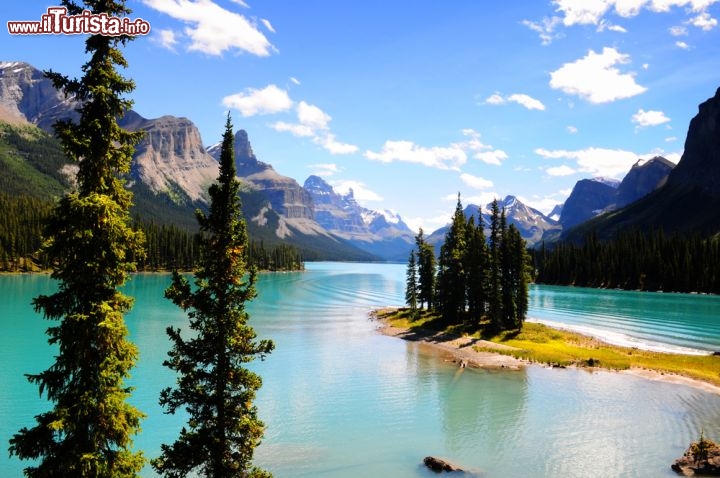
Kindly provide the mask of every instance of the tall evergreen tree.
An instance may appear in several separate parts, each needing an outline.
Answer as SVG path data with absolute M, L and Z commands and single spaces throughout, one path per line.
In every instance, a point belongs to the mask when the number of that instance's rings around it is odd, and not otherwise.
M 82 102 L 79 122 L 61 121 L 54 126 L 68 158 L 79 163 L 78 190 L 63 197 L 55 207 L 46 226 L 44 250 L 52 267 L 52 277 L 58 281 L 58 291 L 48 296 L 38 296 L 33 306 L 48 319 L 60 322 L 48 329 L 49 343 L 58 347 L 55 362 L 45 371 L 28 377 L 53 404 L 52 410 L 36 415 L 37 426 L 20 430 L 10 441 L 10 454 L 37 461 L 24 471 L 30 477 L 135 477 L 145 462 L 142 454 L 132 450 L 132 436 L 138 432 L 142 413 L 126 402 L 132 389 L 123 384 L 137 358 L 137 349 L 128 339 L 123 314 L 131 308 L 132 300 L 118 291 L 135 267 L 133 259 L 142 256 L 143 236 L 130 227 L 131 193 L 124 188 L 121 176 L 129 172 L 132 155 L 140 134 L 126 132 L 116 122 L 132 104 L 121 96 L 133 90 L 133 82 L 122 77 L 115 67 L 127 67 L 119 48 L 131 38 L 94 35 L 86 39 L 86 52 L 91 55 L 79 80 L 47 71 L 55 86 Z M 61 2 L 72 16 L 85 10 L 110 16 L 125 16 L 130 12 L 120 0 L 86 0 L 83 7 L 70 0 Z
M 177 387 L 163 390 L 160 401 L 170 414 L 183 407 L 189 415 L 188 427 L 183 427 L 177 440 L 172 445 L 162 444 L 162 456 L 152 463 L 157 471 L 165 476 L 178 478 L 197 473 L 211 478 L 248 477 L 270 477 L 270 473 L 252 466 L 253 452 L 263 436 L 264 426 L 257 416 L 257 410 L 253 403 L 257 390 L 262 386 L 261 378 L 242 365 L 258 357 L 263 358 L 275 348 L 270 340 L 256 341 L 256 333 L 248 323 L 249 316 L 245 309 L 245 303 L 255 297 L 256 270 L 248 265 L 248 237 L 238 194 L 239 188 L 234 161 L 232 124 L 228 115 L 222 143 L 219 178 L 209 189 L 211 201 L 209 214 L 197 213 L 202 235 L 200 264 L 196 272 L 194 291 L 186 278 L 175 272 L 172 283 L 165 295 L 183 310 L 189 311 L 189 326 L 195 333 L 191 339 L 184 339 L 179 329 L 169 327 L 167 331 L 173 343 L 166 366 L 178 373 Z
M 466 222 L 459 193 L 458 199 L 450 227 L 445 237 L 445 241 L 441 247 L 438 264 L 437 283 L 437 307 L 446 323 L 458 323 L 463 319 L 466 305 L 466 270 L 464 262 L 466 258 L 467 243 L 466 238 Z
M 479 326 L 482 319 L 486 313 L 488 278 L 488 252 L 486 240 L 483 228 L 482 212 L 478 209 L 478 215 L 479 219 L 476 227 L 475 223 L 474 216 L 469 219 L 466 226 L 467 245 L 465 261 L 466 267 L 466 288 L 468 311 L 468 315 L 470 320 L 474 325 Z
M 491 205 L 491 216 L 489 242 L 488 269 L 489 276 L 488 289 L 488 314 L 491 332 L 496 332 L 500 330 L 502 326 L 502 283 L 501 266 L 502 264 L 501 251 L 503 231 L 499 206 L 496 198 Z
M 512 289 L 513 312 L 512 319 L 508 324 L 509 328 L 519 330 L 521 329 L 527 313 L 529 302 L 529 295 L 528 286 L 530 274 L 528 269 L 530 262 L 525 241 L 516 227 L 512 224 L 508 230 L 509 243 L 508 250 L 511 257 L 510 264 L 511 285 Z
M 422 227 L 416 237 L 418 273 L 418 301 L 421 309 L 426 303 L 428 309 L 432 309 L 435 292 L 436 268 L 436 260 L 433 246 L 425 242 Z
M 411 250 L 408 262 L 406 277 L 406 283 L 405 300 L 413 315 L 414 315 L 417 309 L 418 284 L 417 283 L 417 268 L 415 256 L 416 256 L 415 251 Z

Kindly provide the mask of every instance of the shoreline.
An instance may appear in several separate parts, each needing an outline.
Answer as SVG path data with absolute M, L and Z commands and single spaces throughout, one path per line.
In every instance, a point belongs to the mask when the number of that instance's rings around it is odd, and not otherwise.
M 680 374 L 638 367 L 620 370 L 600 366 L 586 367 L 580 367 L 576 365 L 562 366 L 558 367 L 553 364 L 518 358 L 500 352 L 500 350 L 520 350 L 510 346 L 472 337 L 452 335 L 444 332 L 437 332 L 426 329 L 415 330 L 405 327 L 399 327 L 391 323 L 392 319 L 380 315 L 389 310 L 398 310 L 395 308 L 379 308 L 370 312 L 369 318 L 378 324 L 377 332 L 387 336 L 398 338 L 410 342 L 419 343 L 446 354 L 450 362 L 457 363 L 459 367 L 470 367 L 484 369 L 521 370 L 528 366 L 539 366 L 547 368 L 583 368 L 593 371 L 601 371 L 609 373 L 619 373 L 638 378 L 691 387 L 706 392 L 720 395 L 720 386 L 706 381 Z M 482 347 L 484 350 L 478 350 L 474 347 Z M 487 349 L 495 349 L 499 352 L 494 352 Z M 602 343 L 596 338 L 592 339 Z

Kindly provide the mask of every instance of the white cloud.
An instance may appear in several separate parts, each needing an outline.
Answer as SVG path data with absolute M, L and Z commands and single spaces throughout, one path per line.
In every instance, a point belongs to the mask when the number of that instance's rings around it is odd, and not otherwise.
M 241 6 L 246 8 L 250 8 L 249 5 L 242 0 L 229 0 Z
M 646 111 L 640 108 L 637 113 L 632 116 L 632 122 L 637 124 L 641 127 L 654 126 L 669 122 L 671 120 L 662 111 L 652 110 Z
M 186 24 L 184 32 L 191 40 L 188 51 L 198 51 L 211 55 L 220 55 L 226 51 L 235 50 L 243 51 L 258 56 L 267 56 L 277 50 L 258 29 L 244 16 L 221 7 L 211 0 L 143 0 L 144 4 L 153 9 L 166 14 L 173 18 Z
M 477 189 L 487 189 L 493 187 L 493 182 L 484 178 L 476 176 L 467 173 L 463 173 L 459 176 L 463 183 L 472 188 Z
M 336 180 L 330 182 L 336 192 L 345 195 L 352 191 L 354 197 L 358 202 L 375 201 L 383 201 L 383 198 L 378 194 L 367 187 L 363 182 L 352 180 Z
M 500 166 L 503 160 L 509 159 L 507 153 L 502 150 L 497 149 L 491 151 L 479 152 L 473 155 L 473 158 L 479 160 L 488 164 Z
M 643 62 L 642 67 L 644 70 L 648 70 L 650 65 L 648 63 L 644 63 Z
M 448 224 L 453 212 L 449 210 L 433 216 L 427 217 L 403 217 L 403 220 L 411 230 L 417 233 L 421 227 L 422 228 L 426 237 L 431 233 L 440 228 Z M 457 200 L 457 195 L 455 194 L 453 199 Z
M 616 149 L 611 149 L 592 147 L 586 149 L 573 151 L 563 150 L 547 150 L 540 148 L 536 149 L 535 153 L 547 159 L 571 159 L 576 161 L 577 167 L 577 172 L 588 173 L 594 176 L 619 177 L 625 174 L 637 160 L 640 155 L 634 152 Z M 554 172 L 560 172 L 563 171 L 559 169 Z
M 298 79 L 294 77 L 290 77 L 290 81 L 294 84 L 296 85 L 300 85 L 301 83 Z
M 533 109 L 540 110 L 545 110 L 545 107 L 542 102 L 525 94 L 512 94 L 507 98 L 509 102 L 514 102 L 523 106 L 528 109 L 533 110 Z
M 297 107 L 297 112 L 299 123 L 307 126 L 313 130 L 323 130 L 328 129 L 328 125 L 332 118 L 326 113 L 316 106 L 306 103 L 305 101 L 301 101 Z
M 716 19 L 711 17 L 709 13 L 703 11 L 702 13 L 693 18 L 689 20 L 689 23 L 696 27 L 701 29 L 705 31 L 713 30 L 712 29 L 717 26 L 718 22 Z
M 517 93 L 504 97 L 498 93 L 495 93 L 485 100 L 485 104 L 498 105 L 506 104 L 508 102 L 513 102 L 523 106 L 528 109 L 545 110 L 544 104 L 540 101 L 525 94 Z
M 586 56 L 571 63 L 566 63 L 556 71 L 551 72 L 550 86 L 555 89 L 559 89 L 567 94 L 576 95 L 594 104 L 613 102 L 617 100 L 631 97 L 644 92 L 648 89 L 636 83 L 632 73 L 621 73 L 615 65 L 629 63 L 630 59 L 629 55 L 620 53 L 614 48 L 605 47 L 601 54 L 590 50 Z
M 306 166 L 312 170 L 312 174 L 322 177 L 328 177 L 338 173 L 341 171 L 337 164 L 331 163 L 318 163 Z
M 329 133 L 314 138 L 314 142 L 320 145 L 332 155 L 347 154 L 352 154 L 358 151 L 358 146 L 351 144 L 338 142 L 333 134 Z
M 456 145 L 452 145 L 448 147 L 426 147 L 420 146 L 411 141 L 403 140 L 395 141 L 389 140 L 384 143 L 381 152 L 365 151 L 364 156 L 368 159 L 388 163 L 397 161 L 421 164 L 425 166 L 441 169 L 452 169 L 457 170 L 461 166 L 465 164 L 467 160 L 467 154 L 463 149 Z
M 389 140 L 385 142 L 380 152 L 366 151 L 363 155 L 368 159 L 388 163 L 396 161 L 420 164 L 429 167 L 445 170 L 458 170 L 467 162 L 468 154 L 474 153 L 473 157 L 489 164 L 500 165 L 502 161 L 508 158 L 507 152 L 494 148 L 490 145 L 484 144 L 480 141 L 480 133 L 470 128 L 461 130 L 462 134 L 467 138 L 463 141 L 452 143 L 448 146 L 441 146 L 425 147 L 408 140 Z
M 261 19 L 261 23 L 265 26 L 266 29 L 272 33 L 276 33 L 276 32 L 269 20 L 265 19 Z
M 566 128 L 568 132 L 568 133 L 572 134 L 576 134 L 578 132 L 578 128 L 574 126 L 570 125 Z
M 606 14 L 612 10 L 617 15 L 627 18 L 637 16 L 643 8 L 656 12 L 668 12 L 674 7 L 684 8 L 688 13 L 701 13 L 706 11 L 709 6 L 717 2 L 719 0 L 554 0 L 553 2 L 556 7 L 556 11 L 562 14 L 561 20 L 565 26 L 580 25 L 597 25 L 602 21 Z
M 688 49 L 691 47 L 685 42 L 683 41 L 677 41 L 675 44 L 678 48 L 687 50 Z
M 550 176 L 567 176 L 571 175 L 576 174 L 576 170 L 566 165 L 560 165 L 562 166 L 550 167 L 544 171 Z
M 300 101 L 296 108 L 298 123 L 292 123 L 278 121 L 270 126 L 278 132 L 289 132 L 295 136 L 312 138 L 312 141 L 325 149 L 331 154 L 335 155 L 340 154 L 351 154 L 358 151 L 358 146 L 337 141 L 334 134 L 330 133 L 329 123 L 333 118 L 317 106 L 308 103 L 304 101 Z
M 540 22 L 535 22 L 527 20 L 523 20 L 521 23 L 525 26 L 538 33 L 540 37 L 542 45 L 547 45 L 551 44 L 553 40 L 562 37 L 562 34 L 555 33 L 556 28 L 562 21 L 561 17 L 554 16 L 550 18 L 546 17 Z
M 488 97 L 485 101 L 485 103 L 489 104 L 496 105 L 504 104 L 506 101 L 502 96 L 497 93 L 496 93 Z
M 624 27 L 617 25 L 612 25 L 608 27 L 609 30 L 622 33 L 627 33 L 627 29 L 624 28 Z
M 672 142 L 677 141 L 677 137 L 675 136 L 665 137 L 665 142 Z
M 154 33 L 153 37 L 156 43 L 160 44 L 163 47 L 169 49 L 167 50 L 175 51 L 175 46 L 178 43 L 175 32 L 172 30 L 166 29 L 163 29 L 152 32 Z
M 292 107 L 293 103 L 286 91 L 279 88 L 275 84 L 271 84 L 262 89 L 247 88 L 244 92 L 227 96 L 223 98 L 222 103 L 225 107 L 237 109 L 243 117 L 249 117 L 257 115 L 272 114 L 288 110 Z
M 535 195 L 530 198 L 519 195 L 518 199 L 525 204 L 538 210 L 547 215 L 559 204 L 563 204 L 572 191 L 572 188 L 563 190 L 544 196 Z
M 688 31 L 686 27 L 682 26 L 674 26 L 669 29 L 670 34 L 673 36 L 686 36 L 688 35 Z
M 602 32 L 606 30 L 622 33 L 627 33 L 627 31 L 624 27 L 617 25 L 611 23 L 604 19 L 599 21 L 597 25 L 596 32 Z

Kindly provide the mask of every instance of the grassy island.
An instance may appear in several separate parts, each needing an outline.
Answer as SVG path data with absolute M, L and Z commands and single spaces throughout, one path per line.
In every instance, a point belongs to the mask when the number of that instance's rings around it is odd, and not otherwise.
M 439 314 L 418 310 L 413 318 L 409 308 L 386 308 L 373 311 L 373 317 L 390 327 L 411 333 L 414 340 L 423 340 L 429 342 L 449 342 L 465 336 L 466 341 L 463 347 L 471 347 L 476 351 L 507 355 L 530 362 L 546 364 L 561 367 L 593 367 L 614 370 L 648 370 L 664 374 L 677 375 L 720 386 L 720 356 L 661 353 L 607 344 L 595 338 L 568 331 L 555 329 L 539 323 L 526 322 L 520 331 L 505 331 L 493 336 L 484 335 L 481 330 L 470 330 L 462 325 L 445 326 Z

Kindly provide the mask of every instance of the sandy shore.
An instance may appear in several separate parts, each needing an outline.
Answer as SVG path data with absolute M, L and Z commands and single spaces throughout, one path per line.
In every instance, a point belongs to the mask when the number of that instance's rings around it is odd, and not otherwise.
M 387 320 L 379 318 L 377 314 L 373 312 L 369 317 L 378 323 L 378 332 L 388 336 L 395 337 L 408 341 L 421 343 L 443 353 L 446 360 L 454 362 L 461 366 L 490 369 L 500 369 L 519 370 L 526 366 L 537 366 L 548 367 L 549 365 L 536 363 L 497 353 L 475 350 L 474 346 L 499 349 L 513 349 L 508 346 L 470 337 L 459 337 L 441 333 L 420 333 L 404 328 L 400 328 L 389 324 Z M 646 369 L 636 368 L 620 371 L 597 368 L 612 373 L 620 373 L 640 378 L 688 386 L 707 392 L 720 395 L 720 387 L 710 383 L 676 374 L 672 374 Z

